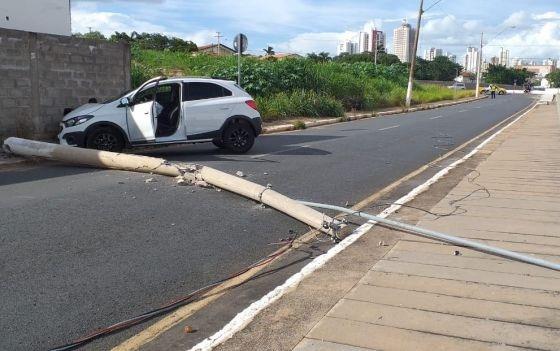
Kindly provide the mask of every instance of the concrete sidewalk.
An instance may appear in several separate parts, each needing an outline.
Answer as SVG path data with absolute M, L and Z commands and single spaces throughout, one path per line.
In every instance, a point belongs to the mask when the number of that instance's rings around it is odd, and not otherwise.
M 377 226 L 301 283 L 298 287 L 264 310 L 243 330 L 216 349 L 222 351 L 267 349 L 272 350 L 321 351 L 410 350 L 560 350 L 560 272 L 532 266 L 421 238 Z M 404 208 L 392 217 L 410 223 L 550 260 L 560 263 L 560 112 L 555 105 L 540 105 L 496 137 L 474 156 L 435 184 L 409 204 L 439 213 L 447 213 L 461 206 L 453 215 L 436 217 L 422 214 L 411 208 Z
M 469 250 L 406 235 L 380 260 L 363 277 L 307 334 L 294 349 L 298 351 L 325 350 L 522 350 L 560 350 L 560 273 L 479 253 Z M 419 226 L 445 232 L 560 263 L 560 128 L 556 105 L 538 107 L 486 146 L 493 153 L 433 208 L 432 212 L 447 213 L 459 205 L 464 213 L 435 219 L 428 214 L 419 222 Z M 469 197 L 453 205 L 453 201 L 472 193 Z

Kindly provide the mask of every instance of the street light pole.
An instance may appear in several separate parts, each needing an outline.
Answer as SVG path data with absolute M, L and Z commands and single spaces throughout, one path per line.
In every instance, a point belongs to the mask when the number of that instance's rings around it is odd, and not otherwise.
M 482 60 L 483 39 L 483 32 L 481 32 L 480 49 L 478 59 L 477 69 L 476 88 L 475 97 L 479 97 L 480 84 L 480 80 Z
M 421 18 L 424 11 L 423 8 L 423 0 L 420 0 L 420 5 L 418 15 L 416 32 L 415 33 L 415 37 L 413 50 L 413 54 L 411 60 L 409 76 L 407 91 L 405 105 L 408 109 L 410 107 L 411 103 L 414 74 L 418 44 L 421 21 Z

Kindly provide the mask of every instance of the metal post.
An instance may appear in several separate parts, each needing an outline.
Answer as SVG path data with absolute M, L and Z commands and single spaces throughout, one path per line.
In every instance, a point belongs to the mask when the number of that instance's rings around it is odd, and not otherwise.
M 242 41 L 242 34 L 238 35 L 238 76 L 238 85 L 241 86 L 241 59 Z
M 480 84 L 481 78 L 481 72 L 482 58 L 483 38 L 483 32 L 481 32 L 480 48 L 478 60 L 477 70 L 476 87 L 475 97 L 479 97 Z
M 411 60 L 408 84 L 405 105 L 408 109 L 411 104 L 412 92 L 415 66 L 417 50 L 418 46 L 419 36 L 421 21 L 421 17 L 423 13 L 423 0 L 421 0 L 418 14 L 417 25 L 413 50 L 413 54 Z
M 372 37 L 374 32 L 376 37 L 372 38 L 372 43 L 374 46 L 374 65 L 377 65 L 377 58 L 378 50 L 377 39 L 378 33 L 376 29 L 372 32 Z

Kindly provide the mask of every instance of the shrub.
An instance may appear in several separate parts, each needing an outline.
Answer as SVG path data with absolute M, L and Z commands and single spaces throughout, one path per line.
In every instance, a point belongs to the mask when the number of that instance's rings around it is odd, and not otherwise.
M 276 119 L 283 119 L 293 117 L 339 117 L 344 115 L 344 109 L 341 103 L 335 99 L 326 95 L 304 90 L 300 90 L 287 93 L 278 93 L 274 95 L 266 97 L 258 97 L 256 101 L 264 121 Z

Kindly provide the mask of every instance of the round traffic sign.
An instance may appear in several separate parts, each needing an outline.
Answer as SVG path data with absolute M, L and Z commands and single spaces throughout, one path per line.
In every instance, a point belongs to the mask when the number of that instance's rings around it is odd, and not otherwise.
M 233 46 L 236 52 L 237 50 L 237 52 L 241 51 L 242 53 L 246 51 L 248 46 L 248 40 L 246 36 L 244 34 L 240 33 L 241 34 L 236 35 L 234 39 Z

